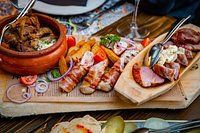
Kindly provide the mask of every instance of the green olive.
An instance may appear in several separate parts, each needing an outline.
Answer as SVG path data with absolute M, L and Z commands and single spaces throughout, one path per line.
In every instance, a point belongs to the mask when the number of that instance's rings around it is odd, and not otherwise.
M 131 122 L 127 122 L 126 124 L 125 122 L 125 126 L 124 133 L 131 133 L 137 129 L 137 127 L 135 123 Z
M 107 120 L 109 121 L 106 122 L 105 129 L 105 133 L 123 133 L 124 132 L 125 124 L 123 118 L 120 116 L 117 116 L 113 117 Z

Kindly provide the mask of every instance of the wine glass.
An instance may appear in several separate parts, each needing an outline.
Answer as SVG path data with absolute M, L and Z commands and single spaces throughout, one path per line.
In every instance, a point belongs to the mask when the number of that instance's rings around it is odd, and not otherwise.
M 130 21 L 125 21 L 123 24 L 118 26 L 117 28 L 117 32 L 123 36 L 129 38 L 133 40 L 137 40 L 139 41 L 143 39 L 148 36 L 150 32 L 146 29 L 138 27 L 137 23 L 137 19 L 138 11 L 140 0 L 135 0 L 135 11 L 133 13 L 132 20 L 131 18 L 131 23 L 128 22 Z

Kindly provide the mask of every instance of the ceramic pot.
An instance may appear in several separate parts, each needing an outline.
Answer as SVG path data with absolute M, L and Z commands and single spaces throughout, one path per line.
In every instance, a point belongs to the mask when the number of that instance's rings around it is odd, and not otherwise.
M 38 18 L 40 22 L 41 25 L 47 26 L 51 28 L 54 33 L 58 36 L 57 42 L 53 45 L 50 47 L 46 49 L 32 52 L 20 52 L 5 48 L 5 47 L 0 46 L 0 68 L 10 73 L 20 75 L 32 75 L 45 73 L 47 71 L 55 67 L 57 64 L 61 56 L 64 55 L 67 50 L 66 33 L 66 28 L 65 26 L 60 24 L 59 22 L 54 19 L 48 16 L 42 14 L 34 13 Z M 13 20 L 16 16 L 11 16 L 1 21 L 0 24 L 1 27 L 0 30 L 2 30 L 3 26 Z

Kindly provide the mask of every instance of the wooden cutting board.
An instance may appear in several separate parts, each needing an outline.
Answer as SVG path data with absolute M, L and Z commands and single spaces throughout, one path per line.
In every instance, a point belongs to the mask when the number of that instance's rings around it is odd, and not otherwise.
M 58 102 L 30 102 L 32 101 L 22 104 L 16 104 L 9 102 L 3 102 L 2 99 L 5 93 L 8 77 L 13 77 L 0 70 L 0 113 L 5 116 L 10 117 L 14 117 L 32 115 L 53 113 L 70 112 L 90 111 L 103 110 L 126 109 L 137 109 L 152 108 L 175 109 L 180 109 L 188 107 L 200 94 L 200 70 L 199 65 L 200 67 L 200 61 L 198 61 L 198 62 L 194 64 L 192 68 L 187 72 L 186 73 L 178 83 L 178 84 L 174 86 L 171 90 L 164 94 L 152 100 L 140 105 L 135 105 L 137 104 L 127 102 L 122 100 L 116 95 L 115 96 L 116 99 L 112 101 L 107 101 L 103 100 L 103 102 L 80 102 L 80 97 L 75 99 L 79 99 L 79 102 L 72 102 L 70 101 L 62 102 L 56 101 Z
M 125 98 L 129 99 L 132 102 L 137 104 L 141 104 L 159 96 L 165 93 L 171 89 L 175 89 L 172 87 L 178 83 L 178 82 L 182 77 L 185 72 L 189 70 L 192 66 L 200 57 L 200 52 L 198 52 L 195 54 L 193 59 L 189 60 L 189 65 L 186 67 L 181 67 L 179 78 L 178 80 L 170 82 L 165 83 L 161 85 L 154 87 L 145 88 L 138 84 L 135 80 L 132 75 L 132 67 L 136 64 L 138 64 L 140 66 L 144 66 L 144 60 L 148 52 L 151 48 L 154 45 L 162 41 L 166 35 L 167 34 L 164 34 L 158 37 L 142 51 L 133 59 L 128 63 L 120 76 L 114 88 L 120 94 Z M 190 28 L 198 32 L 200 32 L 200 28 L 194 25 L 190 24 L 189 24 L 182 27 L 180 28 Z

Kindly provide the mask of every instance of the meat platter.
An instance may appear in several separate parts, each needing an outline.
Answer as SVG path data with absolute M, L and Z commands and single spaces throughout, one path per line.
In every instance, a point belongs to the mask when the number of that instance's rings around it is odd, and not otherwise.
M 145 60 L 148 58 L 148 51 L 155 43 L 159 42 L 163 39 L 164 35 L 161 35 L 152 42 L 148 37 L 141 42 L 136 42 L 126 38 L 119 37 L 118 35 L 110 34 L 103 36 L 97 37 L 67 36 L 65 39 L 65 34 L 66 30 L 59 24 L 57 26 L 58 30 L 54 37 L 54 30 L 50 31 L 54 27 L 46 28 L 41 26 L 38 30 L 45 28 L 47 32 L 41 37 L 48 38 L 48 35 L 57 42 L 47 43 L 48 47 L 44 47 L 44 49 L 35 49 L 35 47 L 29 47 L 32 49 L 20 49 L 18 48 L 24 48 L 19 45 L 29 45 L 30 40 L 16 45 L 9 42 L 11 40 L 4 38 L 6 43 L 2 45 L 1 49 L 3 49 L 5 53 L 9 51 L 15 55 L 21 60 L 22 55 L 28 55 L 25 63 L 15 62 L 8 61 L 4 64 L 17 63 L 16 67 L 11 66 L 16 69 L 22 66 L 23 70 L 26 66 L 29 73 L 35 70 L 34 74 L 26 74 L 22 70 L 19 75 L 1 74 L 6 77 L 0 77 L 0 82 L 4 83 L 6 87 L 2 88 L 5 89 L 3 102 L 11 102 L 18 103 L 14 106 L 21 108 L 20 107 L 28 105 L 33 103 L 24 103 L 27 102 L 33 102 L 38 105 L 42 102 L 45 102 L 49 104 L 56 104 L 56 102 L 66 102 L 66 97 L 74 96 L 74 89 L 85 96 L 76 97 L 76 101 L 67 101 L 71 104 L 84 103 L 84 98 L 88 99 L 86 103 L 94 103 L 96 108 L 92 110 L 97 109 L 96 104 L 100 101 L 92 100 L 91 102 L 91 98 L 95 92 L 98 96 L 101 93 L 108 94 L 107 97 L 114 93 L 119 92 L 119 96 L 130 100 L 134 103 L 144 103 L 168 91 L 179 81 L 182 76 L 200 57 L 199 48 L 200 37 L 199 36 L 199 28 L 193 25 L 185 25 L 188 31 L 189 37 L 192 36 L 192 40 L 196 40 L 195 45 L 191 44 L 177 44 L 182 48 L 177 48 L 178 46 L 174 46 L 169 43 L 163 51 L 171 50 L 176 48 L 176 50 L 175 56 L 162 57 L 156 67 L 152 69 L 148 67 L 148 61 Z M 30 67 L 33 65 L 38 66 L 35 61 L 43 67 L 43 64 L 51 63 L 52 59 L 54 64 L 46 68 L 41 72 L 41 68 Z M 55 98 L 48 94 L 48 89 L 52 92 L 56 91 L 60 99 Z M 53 59 L 55 56 L 53 46 L 63 50 L 56 54 L 57 55 L 55 59 Z M 44 54 L 46 58 L 42 61 L 38 61 L 39 56 L 41 56 Z M 39 18 L 39 22 L 45 16 L 38 14 L 35 15 Z M 174 42 L 179 41 L 179 37 L 174 36 L 173 40 Z M 33 53 L 36 54 L 36 58 L 30 62 Z M 102 105 L 105 100 L 102 97 L 97 97 L 99 98 Z M 173 65 L 177 66 L 178 70 L 170 69 Z M 1 55 L 2 60 L 1 66 L 5 61 L 5 57 Z M 33 94 L 41 96 L 40 98 L 36 97 L 32 98 Z M 8 76 L 12 81 L 13 82 L 6 82 Z M 167 60 L 173 61 L 172 66 Z M 145 78 L 139 75 L 143 72 Z M 25 21 L 23 29 L 28 23 Z M 33 30 L 35 34 L 38 34 L 37 30 Z M 4 67 L 2 70 L 8 69 L 8 67 Z M 17 106 L 17 104 L 23 104 L 22 106 Z M 190 35 L 194 33 L 195 37 Z M 5 54 L 6 56 L 10 56 L 10 54 Z M 13 76 L 14 81 L 10 78 Z M 31 35 L 29 39 L 33 39 Z M 40 100 L 44 97 L 44 101 Z M 60 95 L 65 96 L 65 99 Z M 52 22 L 54 20 L 48 19 Z M 19 46 L 21 47 L 12 47 L 14 46 Z M 169 63 L 167 66 L 165 62 Z M 109 104 L 108 102 L 103 105 Z M 168 55 L 170 52 L 166 52 Z M 15 34 L 17 37 L 20 36 Z M 117 97 L 118 100 L 121 100 Z
M 177 79 L 173 80 L 162 81 L 164 76 L 160 76 L 158 72 L 158 74 L 156 74 L 154 67 L 152 71 L 146 67 L 145 66 L 147 56 L 148 58 L 148 53 L 151 47 L 162 40 L 166 34 L 163 34 L 157 38 L 148 46 L 141 52 L 132 60 L 128 63 L 123 72 L 119 78 L 114 88 L 120 95 L 123 99 L 132 101 L 133 102 L 139 104 L 141 104 L 154 98 L 165 93 L 171 89 L 182 77 L 191 66 L 200 58 L 199 45 L 199 44 L 195 45 L 196 48 L 197 46 L 196 52 L 192 52 L 193 59 L 188 59 L 186 58 L 188 62 L 186 66 L 181 65 L 179 76 Z M 183 26 L 181 29 L 185 28 L 195 30 L 193 31 L 200 32 L 200 28 L 191 24 L 190 24 Z M 142 74 L 142 71 L 144 75 L 140 75 L 139 75 L 141 79 L 140 80 L 142 83 L 138 81 L 137 76 L 134 76 L 134 72 L 136 71 L 134 67 L 137 67 L 144 70 L 141 71 L 140 70 L 139 74 Z M 146 77 L 142 79 L 141 76 Z M 197 39 L 200 36 L 198 35 Z M 199 39 L 197 42 L 199 43 Z

